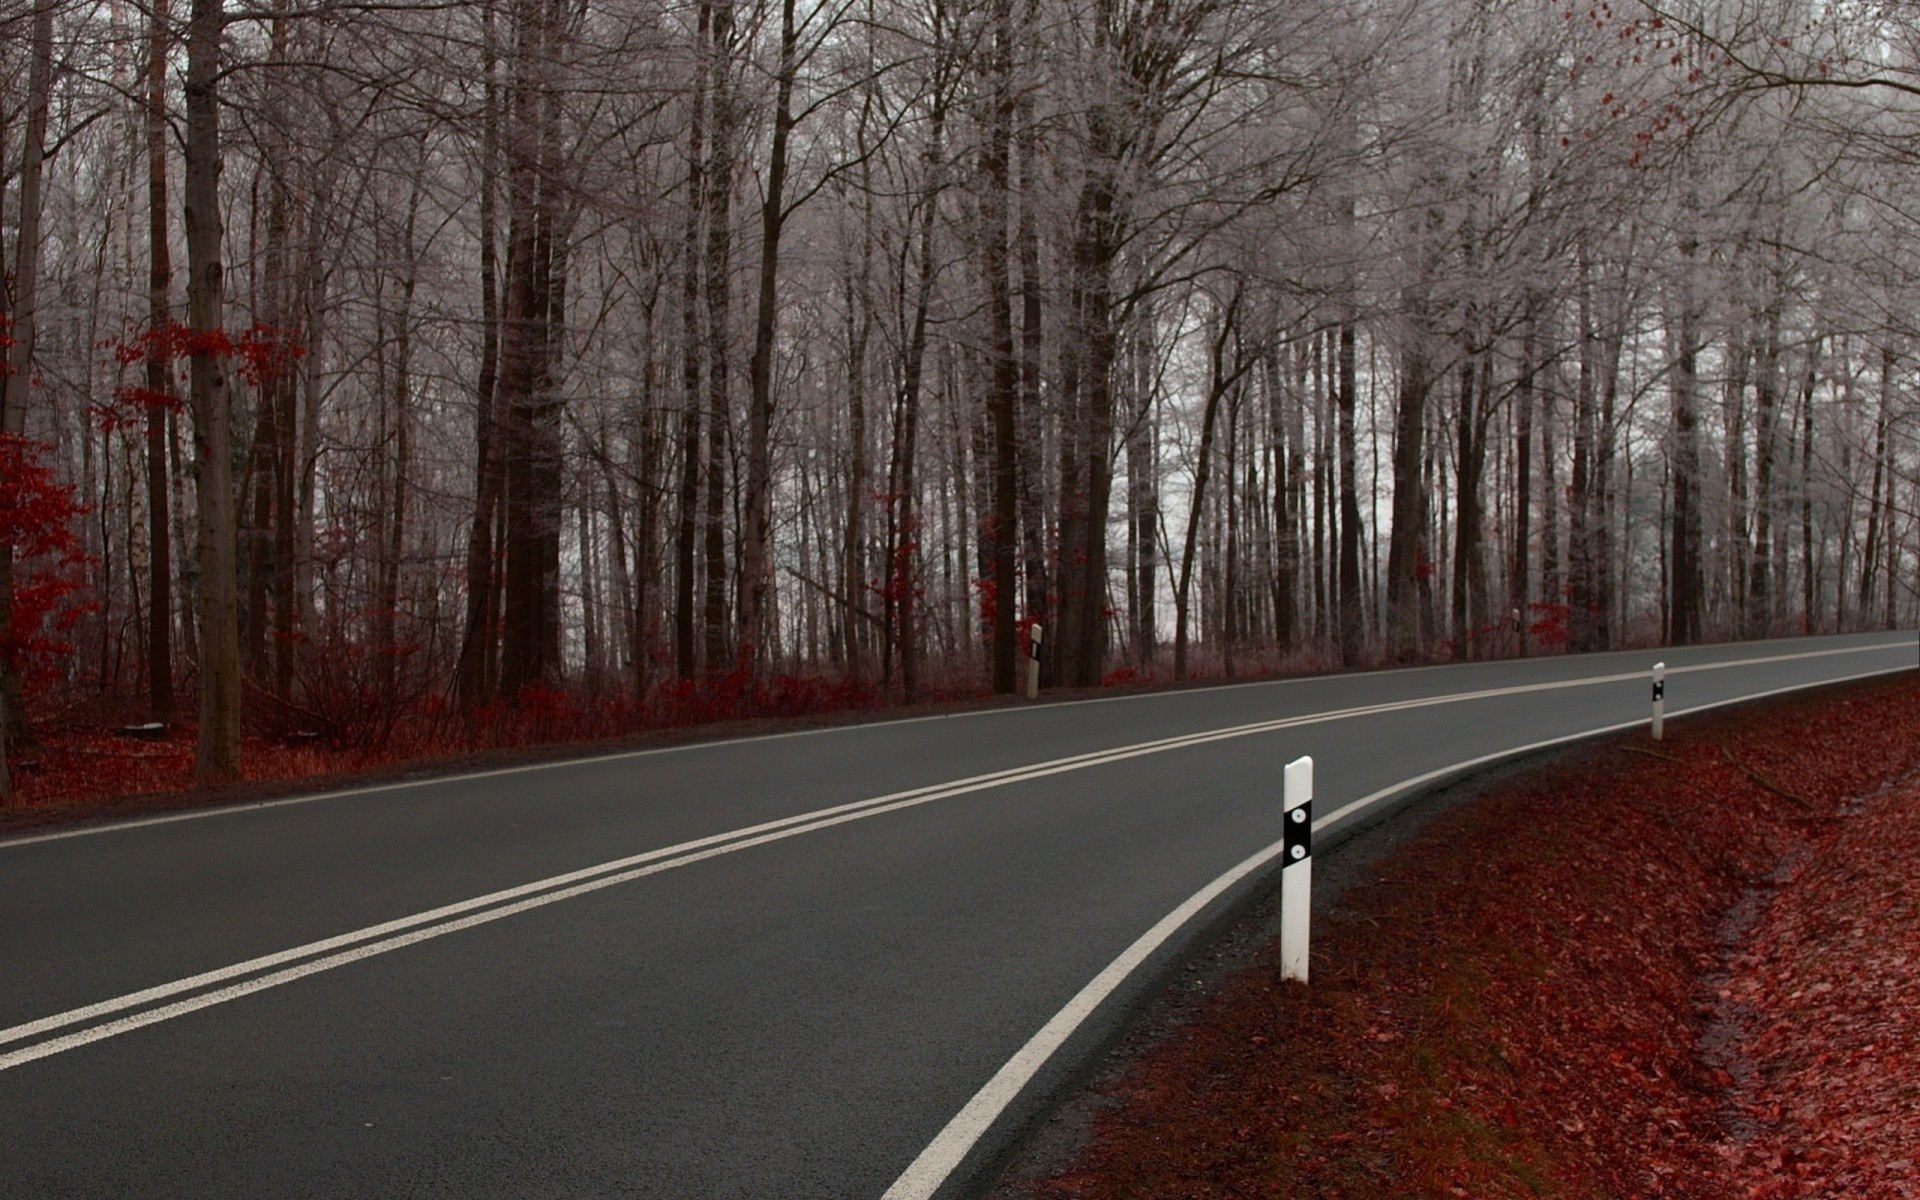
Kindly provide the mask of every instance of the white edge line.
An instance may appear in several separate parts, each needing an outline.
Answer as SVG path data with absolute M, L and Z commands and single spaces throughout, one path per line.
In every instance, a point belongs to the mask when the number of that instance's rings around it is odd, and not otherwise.
M 942 799 L 1161 752 L 1285 729 L 1462 701 L 1620 681 L 1638 676 L 1634 673 L 1483 690 L 1276 719 L 1097 751 L 843 804 L 650 851 L 466 900 L 0 1030 L 2 1044 L 249 975 L 254 978 L 0 1054 L 0 1071 L 393 950 L 698 861 Z M 1393 794 L 1483 763 L 1644 724 L 1637 720 L 1521 746 L 1435 770 L 1367 795 L 1314 822 L 1315 833 Z M 1220 878 L 1153 928 L 1160 932 L 1147 954 L 1218 893 L 1280 851 L 1277 843 Z M 1679 710 L 1675 717 L 1822 684 L 1802 684 Z M 1137 963 L 1122 969 L 1061 1036 L 1062 1041 Z M 1910 669 L 1903 665 L 1822 682 L 1834 683 Z M 989 1126 L 1012 1095 L 986 1116 Z M 1118 959 L 1094 981 L 1105 979 L 1121 964 Z
M 0 1055 L 1 1070 L 395 949 L 676 867 L 852 821 L 947 798 L 1166 751 L 1346 719 L 1484 699 L 1638 679 L 1641 671 L 1454 693 L 1278 718 L 1089 752 L 846 803 L 712 835 L 583 868 L 421 912 L 0 1029 L 0 1044 L 24 1040 L 58 1029 L 264 971 L 272 973 Z M 1366 796 L 1315 822 L 1316 832 L 1389 795 L 1485 762 L 1645 723 L 1635 721 L 1508 750 L 1434 771 Z M 1734 703 L 1819 684 L 1804 684 L 1719 703 Z M 1676 717 L 1717 705 L 1708 705 L 1675 712 Z M 1821 657 L 1835 651 L 1786 657 Z M 1881 674 L 1908 669 L 1903 667 L 1867 673 Z
M 1024 713 L 1079 706 L 1213 693 L 1250 688 L 1320 683 L 1359 677 L 1377 677 L 1505 663 L 1553 661 L 1536 658 L 1424 665 L 1367 672 L 1343 672 L 1246 681 L 1239 683 L 1050 702 L 1043 706 L 1007 705 L 957 712 L 893 718 L 756 735 L 690 741 L 681 744 L 553 760 L 471 772 L 449 774 L 251 802 L 230 804 L 150 817 L 106 821 L 65 830 L 0 839 L 0 851 L 14 847 L 331 800 L 508 776 L 536 771 L 603 764 L 653 756 L 925 722 Z M 1670 670 L 1670 674 L 1906 647 L 1911 643 L 1905 640 L 1797 653 L 1758 659 L 1698 664 Z M 1648 651 L 1632 650 L 1600 652 L 1592 657 L 1621 656 L 1660 652 L 1657 647 Z M 1724 643 L 1718 645 L 1733 648 L 1743 643 Z
M 97 1036 L 89 1029 L 48 1041 L 57 1048 L 38 1053 L 33 1045 L 0 1056 L 0 1070 L 243 995 L 402 946 L 664 870 L 811 831 L 928 802 L 1163 752 L 1334 721 L 1515 695 L 1627 681 L 1641 676 L 1636 672 L 1444 694 L 1284 717 L 1179 735 L 1048 760 L 817 809 L 612 860 L 325 938 L 1 1029 L 0 1044 L 19 1041 L 324 954 L 321 964 L 274 972 L 270 982 L 231 986 L 143 1014 L 105 1023 Z M 380 939 L 375 950 L 329 953 Z M 499 904 L 507 905 L 477 919 L 461 915 Z M 423 926 L 434 926 L 424 933 L 391 936 Z M 593 885 L 571 886 L 601 876 L 611 876 Z M 641 863 L 663 864 L 634 872 Z
M 930 1200 L 978 1142 L 1054 1054 L 1129 975 L 1187 923 L 1226 891 L 1283 852 L 1284 840 L 1268 846 L 1225 872 L 1160 920 L 1088 983 L 994 1074 L 890 1186 L 880 1200 Z M 1361 798 L 1313 822 L 1315 834 L 1381 801 L 1437 779 L 1495 761 L 1646 725 L 1646 718 L 1574 733 L 1470 759 L 1402 781 Z M 1917 669 L 1911 664 L 1800 684 L 1690 707 L 1667 715 L 1674 718 L 1787 693 Z

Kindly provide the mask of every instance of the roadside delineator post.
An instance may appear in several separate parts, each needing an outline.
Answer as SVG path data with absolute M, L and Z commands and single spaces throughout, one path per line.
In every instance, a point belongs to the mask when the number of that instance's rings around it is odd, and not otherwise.
M 1654 741 L 1663 740 L 1664 699 L 1665 689 L 1666 667 L 1665 662 L 1655 663 L 1652 669 L 1651 722 L 1651 736 Z
M 1281 873 L 1281 978 L 1308 981 L 1311 878 L 1313 759 L 1305 755 L 1286 765 L 1283 777 L 1283 865 Z
M 1040 679 L 1040 659 L 1043 636 L 1043 628 L 1038 622 L 1030 628 L 1030 656 L 1027 663 L 1027 699 L 1037 701 Z

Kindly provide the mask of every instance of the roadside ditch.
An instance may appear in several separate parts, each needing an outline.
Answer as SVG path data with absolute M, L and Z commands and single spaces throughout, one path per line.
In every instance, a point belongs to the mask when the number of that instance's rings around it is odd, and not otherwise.
M 1278 980 L 1273 903 L 1256 904 L 1142 1011 L 1086 1089 L 1030 1135 L 990 1193 L 995 1200 L 1224 1197 L 1427 1198 L 1822 1197 L 1899 1200 L 1920 1196 L 1920 726 L 1920 682 L 1905 678 L 1809 692 L 1670 724 L 1665 742 L 1625 734 L 1438 790 L 1405 818 L 1360 836 L 1318 866 L 1311 987 Z

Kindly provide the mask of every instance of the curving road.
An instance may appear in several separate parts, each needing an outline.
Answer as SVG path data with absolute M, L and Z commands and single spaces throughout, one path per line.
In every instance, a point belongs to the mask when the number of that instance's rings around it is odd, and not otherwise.
M 1279 765 L 1303 753 L 1316 758 L 1319 846 L 1378 818 L 1421 783 L 1491 756 L 1645 721 L 1652 659 L 1669 662 L 1668 715 L 1796 687 L 1915 668 L 1920 652 L 1912 635 L 1883 634 L 1492 663 L 1234 685 L 947 715 L 678 747 L 0 841 L 0 1196 L 913 1198 L 964 1195 L 1212 917 L 1273 880 L 1262 854 L 1278 839 Z

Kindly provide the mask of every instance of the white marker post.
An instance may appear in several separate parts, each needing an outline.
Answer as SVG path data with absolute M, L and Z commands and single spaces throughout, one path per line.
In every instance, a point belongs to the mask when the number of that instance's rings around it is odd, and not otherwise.
M 1043 627 L 1037 623 L 1030 628 L 1030 657 L 1027 664 L 1027 699 L 1037 701 L 1040 679 L 1040 659 L 1043 634 Z
M 1665 662 L 1655 663 L 1652 670 L 1651 719 L 1651 738 L 1657 742 L 1663 739 L 1664 700 L 1666 671 Z
M 1313 759 L 1304 756 L 1286 765 L 1283 778 L 1283 864 L 1281 875 L 1281 978 L 1308 981 L 1311 884 L 1311 859 Z

